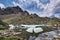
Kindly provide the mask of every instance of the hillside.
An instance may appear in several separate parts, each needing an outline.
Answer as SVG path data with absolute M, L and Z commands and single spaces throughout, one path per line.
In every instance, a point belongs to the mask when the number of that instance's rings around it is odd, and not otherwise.
M 60 19 L 54 17 L 54 18 L 43 17 L 39 17 L 36 13 L 32 14 L 30 14 L 26 11 L 24 11 L 18 6 L 14 7 L 8 7 L 4 9 L 1 9 L 0 7 L 0 19 L 4 22 L 10 24 L 43 24 L 41 23 L 46 24 L 57 24 L 58 23 L 59 24 L 60 23 Z

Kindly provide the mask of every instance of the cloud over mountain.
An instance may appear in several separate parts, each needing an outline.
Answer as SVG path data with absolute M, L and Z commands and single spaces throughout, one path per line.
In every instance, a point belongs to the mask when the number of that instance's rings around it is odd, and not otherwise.
M 44 17 L 53 17 L 53 14 L 55 18 L 56 17 L 58 16 L 58 18 L 60 14 L 59 13 L 55 13 L 55 9 L 58 9 L 54 6 L 57 6 L 57 4 L 60 3 L 60 0 L 12 0 L 8 1 L 6 0 L 4 3 L 5 7 L 6 5 L 9 6 L 18 6 L 16 5 L 20 6 L 23 10 L 26 10 L 31 13 L 37 13 L 39 16 Z M 7 5 L 8 2 L 9 5 Z M 7 3 L 6 4 L 6 2 L 7 2 Z M 59 4 L 59 5 L 60 5 L 60 4 Z
M 0 7 L 3 8 L 5 8 L 4 4 L 0 3 Z
M 24 9 L 29 11 L 32 12 L 32 11 L 35 12 L 42 17 L 49 17 L 54 15 L 56 18 L 56 15 L 54 13 L 55 6 L 56 6 L 59 1 L 60 3 L 60 0 L 44 0 L 46 1 L 42 0 L 19 0 L 19 3 L 13 2 L 16 4 L 14 5 L 19 5 L 20 6 Z

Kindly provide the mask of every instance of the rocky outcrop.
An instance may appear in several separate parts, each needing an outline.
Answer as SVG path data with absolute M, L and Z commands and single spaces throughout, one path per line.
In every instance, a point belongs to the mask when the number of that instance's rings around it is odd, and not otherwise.
M 0 15 L 4 15 L 11 14 L 15 14 L 19 12 L 23 12 L 23 10 L 18 6 L 14 7 L 8 7 L 4 9 L 0 9 Z

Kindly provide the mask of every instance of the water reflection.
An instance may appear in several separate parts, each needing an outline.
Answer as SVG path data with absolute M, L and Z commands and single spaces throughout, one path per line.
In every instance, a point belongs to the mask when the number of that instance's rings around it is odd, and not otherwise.
M 29 40 L 35 40 L 36 37 L 34 36 L 30 36 Z
M 43 34 L 39 34 L 38 37 L 43 38 L 52 38 L 60 33 L 58 30 L 54 30 L 56 31 L 51 31 L 47 36 Z
M 43 34 L 39 34 L 38 37 L 43 38 L 45 38 L 47 36 Z
M 51 31 L 48 35 L 43 34 L 39 34 L 38 37 L 43 38 L 52 38 L 57 35 L 60 34 L 60 31 L 56 30 L 55 31 Z M 35 40 L 36 37 L 35 36 L 31 37 L 33 36 L 30 36 L 29 40 Z

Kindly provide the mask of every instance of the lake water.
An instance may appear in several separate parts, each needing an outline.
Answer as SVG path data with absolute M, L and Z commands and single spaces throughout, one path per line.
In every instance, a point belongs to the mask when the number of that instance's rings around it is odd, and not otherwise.
M 51 31 L 47 36 L 43 34 L 39 34 L 38 37 L 43 38 L 52 38 L 57 35 L 60 34 L 60 32 L 57 30 L 53 30 L 55 31 Z M 35 40 L 36 37 L 35 36 L 31 37 L 33 36 L 30 36 L 29 40 Z

